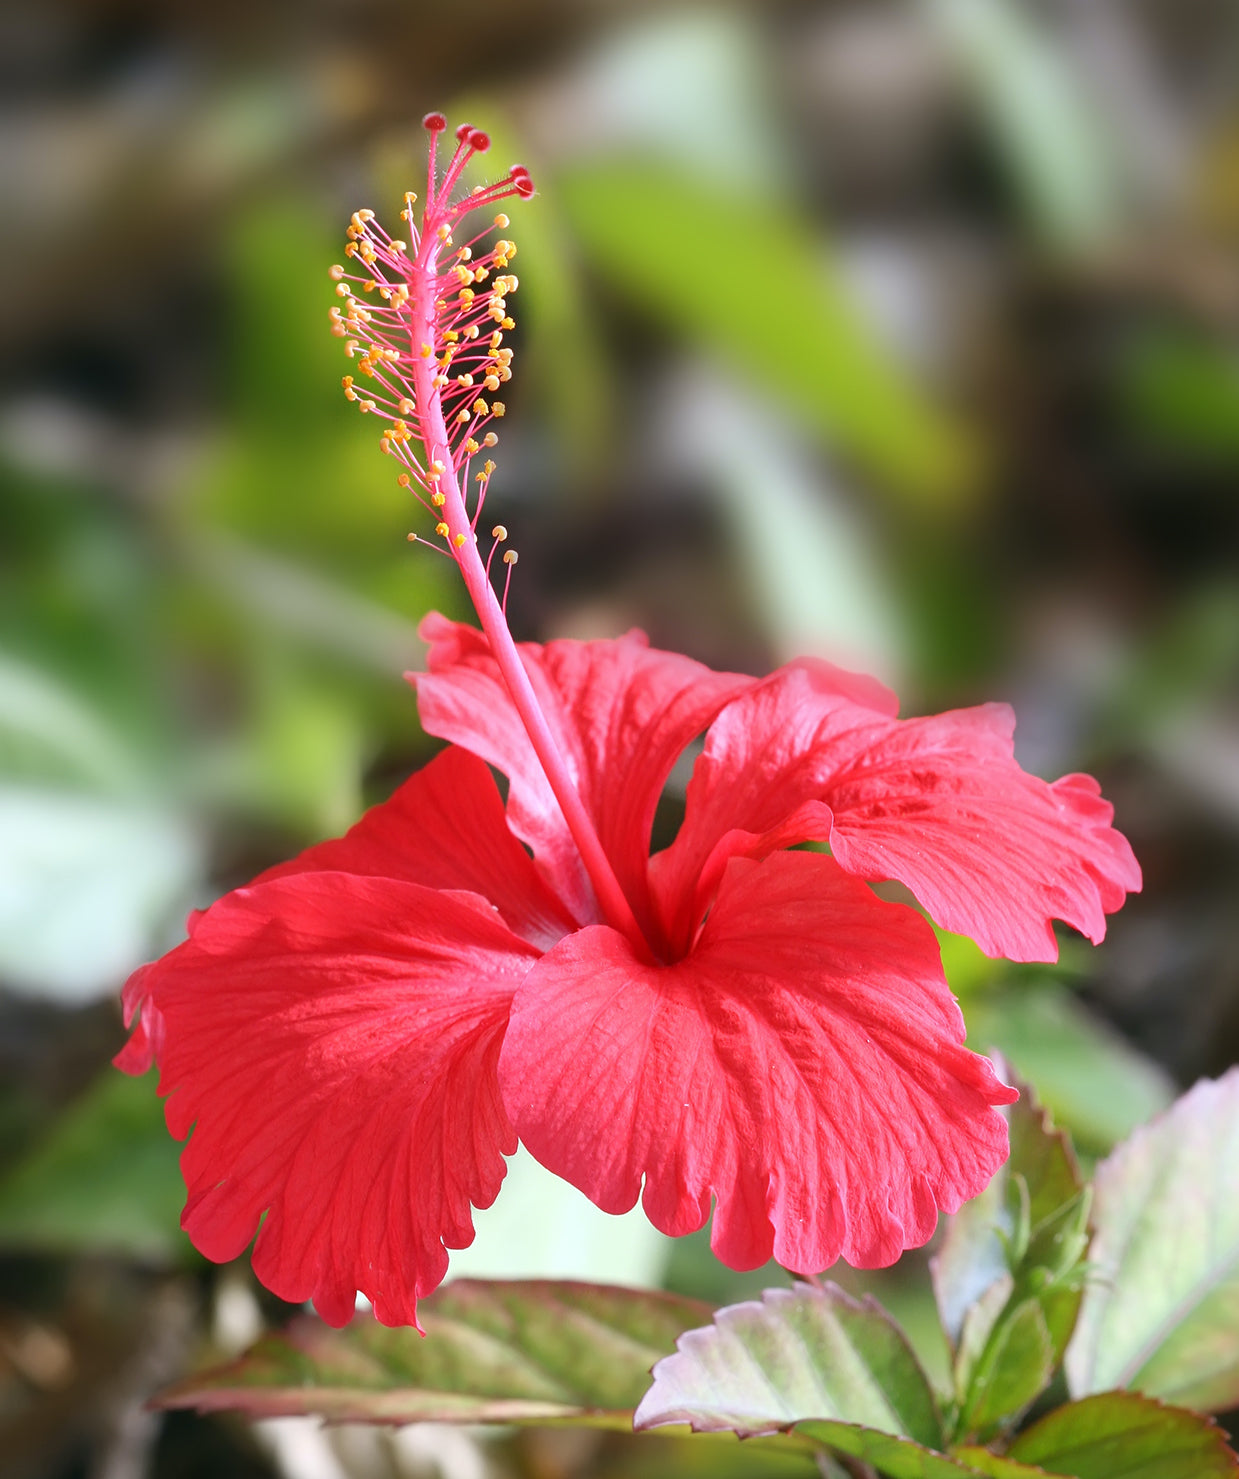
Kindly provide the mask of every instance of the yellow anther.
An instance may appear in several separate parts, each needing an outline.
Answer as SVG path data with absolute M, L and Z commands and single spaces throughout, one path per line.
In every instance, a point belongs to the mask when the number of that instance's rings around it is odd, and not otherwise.
M 471 417 L 470 409 L 462 408 L 455 417 L 457 424 L 462 425 L 469 421 Z
M 344 389 L 348 389 L 353 385 L 354 379 L 353 375 L 344 375 L 341 382 Z
M 355 257 L 357 250 L 355 241 L 349 240 L 345 247 L 345 255 L 348 257 Z
M 492 373 L 487 375 L 484 379 L 483 384 L 487 390 L 493 392 L 499 388 L 500 382 L 499 377 Z
M 469 438 L 465 443 L 465 449 L 467 454 L 471 456 L 479 452 L 480 448 L 479 444 L 474 438 Z
M 511 379 L 511 370 L 504 366 L 498 370 L 498 373 L 500 380 L 505 383 Z
M 504 563 L 513 566 L 518 562 L 518 553 L 514 550 L 506 550 L 503 556 Z
M 432 504 L 437 507 L 442 507 L 446 502 L 446 495 L 440 491 L 436 491 L 431 498 Z
M 479 283 L 484 282 L 489 275 L 489 269 L 484 266 L 478 266 L 474 272 L 474 280 Z
M 409 473 L 402 473 L 398 475 L 397 482 L 399 486 L 406 488 L 410 486 L 411 480 Z
M 483 470 L 484 476 L 488 478 L 492 475 L 495 470 L 495 463 L 489 459 L 484 463 Z
M 441 521 L 436 526 L 436 534 L 443 538 L 448 537 L 450 532 L 449 527 L 446 522 Z
M 431 464 L 431 471 L 433 476 L 437 478 L 441 476 L 445 469 L 443 462 L 435 458 Z
M 359 402 L 360 411 L 372 413 L 376 411 L 376 403 L 372 400 L 364 400 Z
M 477 325 L 470 325 L 464 332 L 464 337 L 468 340 L 472 341 L 477 339 L 479 335 L 479 331 Z
M 449 330 L 444 332 L 444 340 L 448 343 L 454 344 L 458 342 L 460 337 L 458 332 L 454 330 Z
M 337 296 L 344 297 L 351 297 L 351 289 L 349 285 L 343 282 L 339 282 L 336 289 Z
M 404 199 L 407 206 L 411 206 L 416 202 L 418 197 L 415 192 L 409 191 L 404 192 Z
M 363 291 L 368 294 L 373 293 L 378 285 L 376 281 L 372 279 L 367 281 L 363 285 Z
M 458 295 L 458 300 L 463 306 L 467 307 L 472 304 L 475 296 L 476 296 L 472 290 L 466 287 L 462 287 Z
M 472 374 L 464 373 L 455 377 L 459 386 L 466 387 L 470 387 L 474 384 Z
M 496 330 L 491 333 L 489 340 L 489 345 L 492 350 L 497 350 L 502 343 L 503 335 L 501 331 Z
M 470 284 L 473 280 L 473 273 L 470 268 L 462 265 L 457 265 L 453 270 L 458 282 L 462 285 Z
M 345 351 L 352 358 L 359 348 L 359 342 L 355 339 L 351 339 L 346 342 Z
M 407 242 L 400 239 L 392 239 L 390 242 L 390 250 L 394 252 L 403 252 L 407 251 Z
M 438 227 L 436 234 L 440 242 L 446 245 L 450 243 L 450 229 L 445 223 Z
M 363 223 L 372 220 L 375 216 L 375 212 L 370 209 L 362 209 L 355 214 L 360 217 Z
M 506 412 L 506 407 L 504 403 L 496 400 L 492 405 L 491 409 L 494 416 L 500 418 L 504 416 Z
M 472 258 L 472 252 L 470 247 L 464 246 L 457 251 L 456 255 L 461 262 L 469 262 Z
M 441 374 L 437 374 L 434 378 L 432 383 L 434 388 L 439 389 L 443 389 L 447 387 L 448 383 L 448 376 Z
M 496 524 L 492 530 L 492 536 L 500 542 L 505 541 L 508 537 L 508 530 L 501 524 Z
M 483 439 L 483 446 L 487 448 L 492 448 L 497 445 L 498 438 L 496 433 L 492 432 L 488 432 Z
M 458 532 L 453 538 L 453 543 L 456 548 L 460 548 L 464 543 L 466 539 L 466 536 L 464 532 Z
M 412 415 L 415 411 L 415 403 L 407 398 L 401 398 L 398 404 L 397 408 L 400 414 L 405 416 Z
M 365 230 L 365 222 L 362 212 L 358 211 L 353 213 L 351 220 L 351 227 L 357 232 L 362 234 Z
M 477 415 L 486 416 L 489 412 L 489 408 L 485 400 L 479 397 L 473 404 L 473 410 Z
M 494 218 L 494 226 L 499 229 L 506 229 L 510 223 L 509 217 L 504 213 L 500 212 Z
M 337 282 L 341 280 L 344 276 L 345 269 L 342 265 L 336 264 L 329 269 L 329 277 Z
M 420 347 L 420 355 L 423 359 L 431 357 L 432 352 L 432 346 L 428 343 L 423 343 Z
M 346 386 L 345 391 L 346 398 L 350 401 L 356 401 L 358 398 L 357 392 L 350 386 Z
M 418 535 L 414 532 L 409 532 L 406 537 L 409 543 L 416 543 L 418 540 Z
M 511 316 L 507 316 L 502 319 L 502 327 L 509 330 L 515 327 L 515 321 Z

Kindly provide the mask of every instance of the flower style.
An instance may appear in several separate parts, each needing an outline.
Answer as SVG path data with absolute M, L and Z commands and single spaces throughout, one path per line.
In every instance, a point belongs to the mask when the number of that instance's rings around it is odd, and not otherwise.
M 478 405 L 506 364 L 477 316 L 502 325 L 514 280 L 475 287 L 513 255 L 509 242 L 462 261 L 450 228 L 473 207 L 532 190 L 524 171 L 452 205 L 463 161 L 486 141 L 467 128 L 440 184 L 432 145 L 444 122 L 433 114 L 429 200 L 411 251 L 358 213 L 349 236 L 386 309 L 369 311 L 351 286 L 343 325 L 369 345 L 360 361 L 380 386 L 365 409 L 390 423 L 382 438 L 427 504 L 476 604 L 483 630 L 428 616 L 429 671 L 413 676 L 423 726 L 448 746 L 342 838 L 312 848 L 192 917 L 187 941 L 130 979 L 124 1001 L 135 1032 L 117 1062 L 131 1072 L 156 1062 L 189 1193 L 182 1224 L 207 1257 L 233 1259 L 256 1237 L 253 1267 L 268 1287 L 342 1325 L 363 1291 L 384 1323 L 416 1323 L 416 1302 L 444 1278 L 448 1249 L 472 1241 L 471 1209 L 492 1203 L 517 1142 L 611 1213 L 642 1203 L 652 1223 L 673 1236 L 701 1228 L 713 1209 L 712 1248 L 734 1268 L 776 1259 L 795 1272 L 888 1263 L 931 1236 L 938 1216 L 981 1190 L 1007 1153 L 1001 1106 L 1016 1096 L 969 1050 L 929 922 L 913 906 L 879 900 L 868 881 L 898 879 L 936 921 L 1013 960 L 1054 960 L 1056 918 L 1096 940 L 1141 874 L 1094 780 L 1073 774 L 1050 785 L 1022 772 L 1012 757 L 1012 714 L 998 705 L 902 721 L 886 688 L 818 661 L 797 661 L 762 679 L 719 673 L 631 634 L 617 640 L 514 645 L 477 549 L 476 525 L 489 463 L 469 514 L 461 486 L 493 403 Z M 649 857 L 654 810 L 675 759 L 704 732 L 674 843 Z M 488 766 L 510 781 L 503 801 Z

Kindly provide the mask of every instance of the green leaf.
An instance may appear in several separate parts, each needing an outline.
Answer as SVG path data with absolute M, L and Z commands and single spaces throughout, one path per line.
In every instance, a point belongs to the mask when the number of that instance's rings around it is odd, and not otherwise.
M 1172 1102 L 1173 1086 L 1166 1073 L 1128 1043 L 1057 982 L 1030 981 L 1016 989 L 978 994 L 968 1004 L 969 1044 L 981 1052 L 1000 1049 L 1020 1076 L 1031 1083 L 1058 1123 L 1069 1129 L 1078 1147 L 1100 1154 Z
M 134 753 L 119 733 L 89 704 L 59 678 L 0 651 L 0 772 L 25 778 L 85 784 L 102 791 L 130 793 L 142 790 L 144 758 Z
M 1118 1147 L 1096 1171 L 1095 1235 L 1089 1257 L 1097 1272 L 1086 1288 L 1079 1322 L 1067 1354 L 1066 1373 L 1074 1397 L 1123 1386 L 1208 1412 L 1239 1404 L 1239 1195 L 1239 1071 L 1238 1067 L 1218 1081 L 1202 1080 L 1166 1113 Z
M 905 642 L 893 593 L 870 542 L 842 494 L 814 464 L 799 428 L 750 393 L 742 394 L 721 378 L 703 373 L 685 379 L 669 410 L 681 434 L 675 452 L 695 482 L 705 481 L 722 505 L 740 566 L 774 655 L 786 660 L 813 653 L 828 654 L 834 662 L 893 681 L 903 666 Z M 754 499 L 752 468 L 761 465 L 761 499 Z
M 1009 1253 L 1021 1210 L 1027 1218 L 1029 1238 L 1079 1195 L 1083 1184 L 1068 1136 L 1055 1126 L 1028 1086 L 1018 1082 L 1022 1098 L 1002 1111 L 1008 1122 L 1011 1148 L 1009 1158 L 984 1191 L 947 1220 L 945 1238 L 930 1267 L 943 1328 L 953 1343 L 959 1341 L 967 1311 L 988 1287 L 1011 1271 Z
M 1115 167 L 1084 88 L 1070 72 L 1061 48 L 1037 29 L 1027 7 L 1010 0 L 930 0 L 930 11 L 968 74 L 1035 225 L 1049 242 L 1067 248 L 1087 248 L 1119 224 L 1121 203 Z
M 908 1439 L 862 1427 L 835 1422 L 806 1422 L 796 1426 L 795 1433 L 827 1446 L 833 1451 L 863 1460 L 889 1479 L 957 1479 L 961 1476 L 976 1476 L 982 1472 L 960 1459 L 928 1449 Z M 1022 1470 L 1012 1465 L 1002 1479 L 1022 1479 L 1023 1474 L 1034 1475 L 1036 1470 Z
M 1003 1111 L 1009 1123 L 1011 1155 L 986 1190 L 949 1219 L 942 1249 L 930 1264 L 943 1327 L 956 1348 L 954 1386 L 959 1407 L 954 1429 L 959 1434 L 987 1436 L 1004 1424 L 1009 1426 L 1049 1383 L 1071 1333 L 1080 1302 L 1081 1277 L 1075 1272 L 1087 1245 L 1088 1202 L 1068 1137 L 1054 1126 L 1027 1086 L 1017 1081 L 1022 1099 Z
M 711 1325 L 689 1331 L 678 1339 L 676 1354 L 660 1361 L 633 1423 L 639 1429 L 677 1422 L 689 1422 L 696 1431 L 734 1430 L 744 1435 L 788 1426 L 805 1419 L 837 1420 L 908 1438 L 931 1447 L 943 1441 L 942 1423 L 933 1392 L 903 1333 L 871 1296 L 858 1302 L 833 1285 L 818 1287 L 800 1284 L 791 1289 L 766 1290 L 761 1303 L 746 1302 L 718 1310 Z
M 1153 334 L 1133 346 L 1120 363 L 1120 390 L 1133 433 L 1140 443 L 1172 443 L 1208 459 L 1233 463 L 1239 456 L 1239 366 L 1231 345 L 1194 335 Z
M 285 1332 L 268 1336 L 235 1362 L 191 1377 L 160 1394 L 156 1405 L 212 1411 L 237 1408 L 253 1416 L 316 1414 L 334 1421 L 510 1423 L 580 1422 L 628 1428 L 631 1412 L 645 1390 L 651 1365 L 670 1350 L 677 1333 L 709 1316 L 707 1306 L 668 1294 L 564 1282 L 487 1282 L 458 1279 L 421 1302 L 419 1312 L 426 1338 L 413 1329 L 388 1329 L 367 1318 L 336 1332 L 312 1318 L 297 1319 Z
M 171 808 L 152 802 L 91 795 L 79 792 L 0 784 L 0 974 L 19 990 L 76 1002 L 114 992 L 137 965 L 174 941 L 204 868 L 203 847 L 194 825 Z
M 1009 1449 L 1009 1457 L 1071 1479 L 1209 1479 L 1219 1479 L 1239 1473 L 1239 1461 L 1227 1445 L 1224 1433 L 1211 1419 L 1131 1393 L 1109 1392 L 1059 1407 L 1019 1436 Z
M 798 220 L 770 204 L 755 210 L 748 196 L 710 187 L 692 174 L 675 172 L 663 164 L 593 161 L 589 169 L 566 172 L 558 183 L 559 197 L 596 264 L 639 304 L 775 395 L 786 409 L 806 418 L 834 444 L 868 466 L 907 498 L 934 508 L 959 498 L 976 455 L 963 430 L 931 405 L 887 353 L 850 298 L 841 276 L 824 260 L 821 245 Z
M 970 1375 L 964 1403 L 956 1426 L 959 1432 L 986 1438 L 1001 1427 L 1012 1425 L 1048 1385 L 1056 1365 L 1054 1345 L 1043 1310 L 1036 1298 L 1021 1301 L 1009 1314 L 1005 1312 Z
M 977 1445 L 965 1444 L 951 1447 L 951 1455 L 957 1461 L 970 1467 L 968 1472 L 979 1473 L 990 1479 L 1047 1479 L 1048 1471 L 1039 1466 L 1030 1466 Z M 1066 1476 L 1048 1476 L 1048 1479 L 1066 1479 Z
M 0 1181 L 0 1246 L 50 1252 L 118 1253 L 160 1263 L 183 1260 L 193 1255 L 178 1222 L 185 1194 L 178 1166 L 180 1147 L 168 1134 L 152 1076 L 133 1079 L 109 1068 L 81 1097 L 72 1103 L 44 1139 Z

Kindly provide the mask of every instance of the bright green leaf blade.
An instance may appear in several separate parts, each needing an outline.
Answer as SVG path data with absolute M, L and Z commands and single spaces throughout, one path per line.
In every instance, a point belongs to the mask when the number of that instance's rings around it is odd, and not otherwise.
M 862 1460 L 888 1479 L 951 1479 L 983 1473 L 966 1462 L 926 1448 L 908 1439 L 862 1427 L 835 1422 L 808 1422 L 797 1425 L 795 1433 L 828 1446 L 831 1450 Z M 1022 1469 L 1013 1465 L 1004 1472 L 1002 1479 L 1021 1479 L 1026 1473 L 1030 1479 L 1039 1471 Z
M 177 1166 L 181 1147 L 168 1135 L 152 1078 L 130 1078 L 109 1068 L 87 1092 L 68 1107 L 45 1140 L 9 1171 L 0 1184 L 0 1246 L 50 1252 L 118 1253 L 162 1263 L 193 1256 L 178 1223 L 186 1192 Z
M 1003 1426 L 1014 1426 L 1014 1420 L 1025 1411 L 1050 1382 L 1056 1364 L 1054 1346 L 1043 1311 L 1036 1299 L 1028 1299 L 1000 1324 L 993 1339 L 971 1377 L 967 1403 L 958 1420 L 958 1432 L 985 1438 Z
M 941 1419 L 930 1385 L 902 1331 L 870 1296 L 859 1303 L 832 1284 L 818 1288 L 802 1284 L 790 1289 L 766 1290 L 761 1303 L 745 1302 L 717 1311 L 712 1325 L 688 1331 L 677 1342 L 677 1353 L 660 1362 L 634 1421 L 638 1429 L 685 1421 L 699 1431 L 733 1430 L 743 1434 L 785 1427 L 804 1419 L 838 1420 L 913 1439 L 930 1447 L 943 1442 Z
M 1087 1285 L 1078 1325 L 1065 1360 L 1070 1390 L 1075 1397 L 1123 1386 L 1205 1411 L 1222 1410 L 1239 1403 L 1239 1195 L 1239 1067 L 1217 1081 L 1201 1081 L 1159 1118 L 1118 1147 L 1096 1172 L 1095 1232 L 1089 1256 L 1097 1271 Z
M 956 1461 L 969 1466 L 970 1472 L 978 1472 L 988 1479 L 1048 1479 L 1069 1479 L 1069 1476 L 1052 1475 L 1042 1467 L 1023 1464 L 978 1445 L 965 1444 L 952 1447 L 951 1454 Z
M 1009 1451 L 1010 1458 L 1076 1479 L 1204 1479 L 1219 1479 L 1239 1473 L 1239 1461 L 1226 1443 L 1224 1433 L 1211 1419 L 1131 1393 L 1108 1392 L 1057 1408 L 1017 1438 Z
M 887 353 L 855 307 L 840 276 L 825 262 L 820 245 L 799 222 L 770 205 L 754 211 L 749 197 L 708 187 L 696 178 L 653 164 L 594 162 L 589 170 L 564 174 L 557 186 L 566 211 L 597 265 L 638 303 L 763 387 L 909 498 L 935 507 L 958 499 L 976 456 L 963 431 L 929 403 Z
M 158 1405 L 211 1411 L 237 1408 L 253 1416 L 315 1414 L 335 1421 L 500 1423 L 586 1421 L 628 1427 L 632 1411 L 648 1385 L 650 1367 L 670 1350 L 678 1333 L 708 1317 L 709 1308 L 680 1296 L 567 1282 L 488 1282 L 458 1279 L 419 1304 L 425 1339 L 411 1328 L 390 1329 L 364 1318 L 337 1332 L 312 1319 L 298 1320 L 282 1333 L 266 1337 L 235 1362 L 189 1378 L 159 1395 Z
M 1008 1260 L 1003 1238 L 1010 1239 L 1016 1229 L 1010 1197 L 1013 1178 L 1022 1177 L 1027 1189 L 1030 1227 L 1037 1228 L 1078 1196 L 1082 1182 L 1068 1135 L 1056 1128 L 1027 1086 L 1020 1084 L 1022 1098 L 1002 1111 L 1008 1120 L 1011 1149 L 1009 1158 L 984 1191 L 947 1220 L 947 1230 L 939 1252 L 930 1263 L 933 1283 L 943 1327 L 954 1344 L 959 1340 L 967 1311 L 989 1286 L 1008 1273 Z

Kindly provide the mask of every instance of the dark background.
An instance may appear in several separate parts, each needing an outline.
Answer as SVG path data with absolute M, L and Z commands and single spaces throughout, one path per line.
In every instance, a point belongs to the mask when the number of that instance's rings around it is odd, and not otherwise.
M 1093 1157 L 1189 1083 L 1239 1059 L 1239 587 L 1236 583 L 1239 470 L 1239 14 L 1228 0 L 870 0 L 866 3 L 428 5 L 380 0 L 258 4 L 61 2 L 8 7 L 0 21 L 0 176 L 4 181 L 0 502 L 0 1446 L 7 1472 L 28 1476 L 405 1475 L 438 1462 L 450 1475 L 717 1472 L 721 1458 L 582 1435 L 530 1436 L 481 1450 L 468 1439 L 269 1430 L 141 1411 L 149 1391 L 283 1316 L 241 1266 L 221 1272 L 198 1263 L 176 1227 L 181 1187 L 150 1082 L 124 1080 L 105 1066 L 123 1038 L 115 996 L 130 968 L 176 941 L 186 909 L 351 821 L 431 753 L 400 671 L 422 660 L 415 622 L 429 606 L 465 615 L 451 564 L 405 543 L 415 518 L 371 432 L 340 398 L 341 346 L 327 334 L 328 277 L 350 211 L 367 204 L 394 225 L 403 189 L 418 185 L 426 109 L 488 128 L 496 171 L 520 158 L 541 192 L 513 210 L 517 363 L 490 497 L 521 555 L 509 610 L 519 637 L 607 635 L 640 624 L 656 643 L 753 672 L 811 650 L 895 682 L 910 713 L 1002 697 L 1018 707 L 1020 760 L 1046 777 L 1083 767 L 1100 775 L 1147 878 L 1099 950 L 1066 938 L 1059 969 L 1006 968 L 949 939 L 943 951 L 978 1047 L 1001 1046 Z M 668 1248 L 633 1220 L 605 1228 L 523 1169 L 511 1220 L 480 1240 L 472 1270 L 657 1280 L 722 1301 L 758 1287 L 716 1266 L 699 1237 Z M 897 1269 L 882 1287 L 917 1332 L 927 1316 Z

